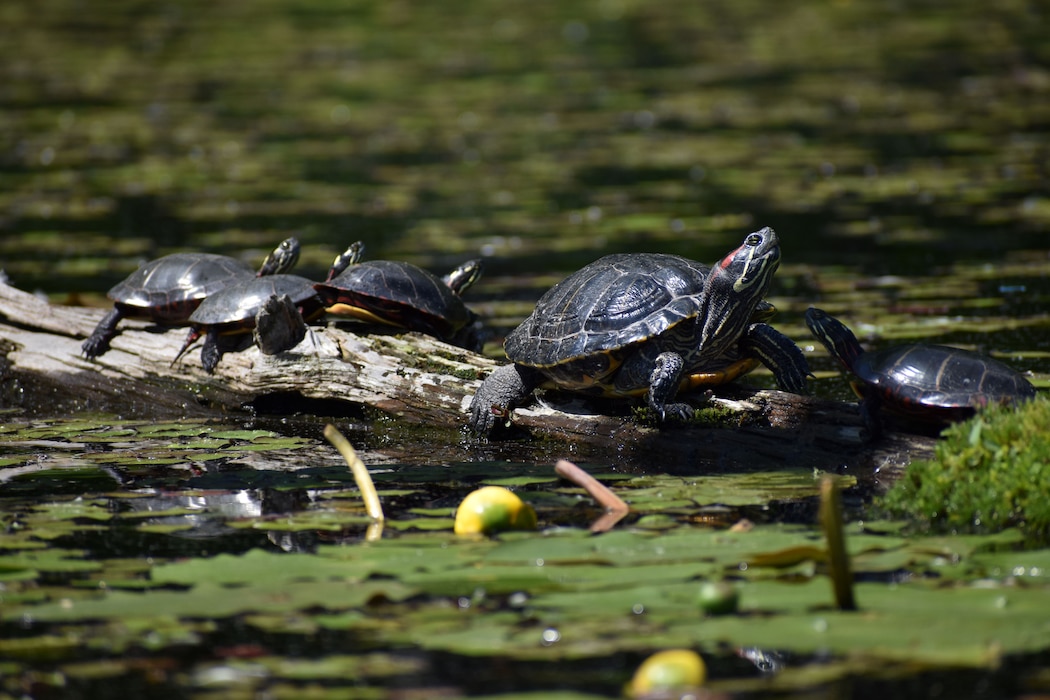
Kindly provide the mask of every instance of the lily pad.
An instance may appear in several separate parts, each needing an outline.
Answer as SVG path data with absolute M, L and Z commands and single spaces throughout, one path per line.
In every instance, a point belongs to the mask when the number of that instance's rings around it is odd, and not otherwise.
M 293 585 L 285 578 L 279 577 L 247 586 L 222 586 L 211 583 L 201 583 L 186 591 L 149 590 L 142 592 L 110 591 L 99 598 L 36 606 L 33 610 L 33 618 L 40 621 L 59 621 L 172 618 L 223 618 L 250 612 L 291 612 L 314 608 L 337 610 L 365 606 L 384 600 L 399 601 L 414 595 L 414 590 L 394 581 L 361 582 L 351 586 L 344 581 L 313 581 L 308 585 Z M 15 619 L 11 613 L 6 613 L 2 619 Z

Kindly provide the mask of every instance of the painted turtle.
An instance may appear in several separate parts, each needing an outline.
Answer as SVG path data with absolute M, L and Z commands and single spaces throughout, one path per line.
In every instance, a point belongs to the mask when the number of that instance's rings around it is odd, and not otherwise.
M 311 321 L 323 313 L 324 307 L 314 290 L 314 282 L 301 276 L 285 274 L 274 274 L 249 279 L 232 284 L 205 299 L 188 319 L 192 326 L 182 347 L 171 364 L 176 363 L 195 341 L 204 334 L 205 340 L 201 350 L 202 367 L 209 373 L 213 372 L 223 354 L 243 349 L 250 342 L 257 315 L 271 297 L 287 296 L 305 321 Z M 356 263 L 363 251 L 363 245 L 358 241 L 336 258 L 328 276 L 337 275 L 344 267 Z
M 742 244 L 713 267 L 669 254 L 617 254 L 600 258 L 559 283 L 542 296 L 532 314 L 505 338 L 505 351 L 513 364 L 498 368 L 482 383 L 471 404 L 470 426 L 477 432 L 489 432 L 498 416 L 524 400 L 538 386 L 616 397 L 646 396 L 648 404 L 660 421 L 668 414 L 680 419 L 692 414 L 690 405 L 670 402 L 682 390 L 725 383 L 756 367 L 759 360 L 773 370 L 782 389 L 806 394 L 809 369 L 800 348 L 762 321 L 774 308 L 762 300 L 780 260 L 778 236 L 768 227 L 746 236 Z
M 1035 397 L 1035 389 L 1025 377 L 996 360 L 962 349 L 930 344 L 908 344 L 866 353 L 851 330 L 821 309 L 810 307 L 805 314 L 806 324 L 815 336 L 851 375 L 851 387 L 862 400 L 862 412 L 869 427 L 877 431 L 876 413 L 881 406 L 898 415 L 927 423 L 946 423 L 971 417 L 977 407 L 995 403 L 1010 403 Z
M 476 282 L 482 271 L 482 260 L 476 259 L 463 264 L 442 279 L 412 264 L 396 261 L 370 261 L 349 266 L 344 272 L 314 286 L 329 314 L 428 334 L 450 343 L 475 351 L 480 349 L 481 343 L 477 326 L 477 317 L 463 302 L 460 295 Z
M 108 297 L 114 301 L 114 307 L 97 325 L 93 332 L 82 344 L 82 351 L 89 360 L 107 351 L 110 340 L 116 335 L 116 326 L 124 317 L 145 318 L 164 326 L 185 325 L 191 315 L 204 299 L 233 283 L 251 278 L 255 275 L 261 276 L 285 272 L 298 261 L 300 244 L 295 238 L 287 238 L 265 260 L 256 274 L 242 261 L 226 256 L 204 253 L 175 253 L 146 263 L 108 292 Z

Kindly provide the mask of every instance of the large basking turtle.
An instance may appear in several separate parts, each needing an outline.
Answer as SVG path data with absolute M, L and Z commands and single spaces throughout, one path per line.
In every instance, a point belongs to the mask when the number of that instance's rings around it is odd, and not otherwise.
M 442 279 L 410 263 L 380 260 L 351 265 L 343 272 L 314 286 L 330 317 L 341 317 L 428 334 L 455 345 L 476 351 L 480 349 L 481 342 L 477 327 L 477 317 L 463 302 L 460 295 L 476 282 L 482 271 L 482 260 L 476 259 L 463 264 Z
M 754 368 L 760 360 L 773 371 L 781 388 L 796 393 L 807 393 L 808 366 L 800 348 L 762 321 L 774 309 L 763 299 L 780 261 L 779 239 L 773 229 L 766 227 L 745 237 L 742 244 L 713 267 L 669 254 L 620 254 L 603 257 L 570 276 L 541 296 L 533 313 L 505 339 L 505 351 L 513 363 L 499 368 L 484 381 L 470 404 L 470 425 L 476 432 L 489 432 L 498 417 L 524 401 L 535 388 L 546 387 L 616 397 L 644 396 L 657 419 L 686 417 L 693 412 L 688 404 L 671 402 L 681 390 L 724 383 Z
M 126 317 L 145 318 L 164 326 L 185 325 L 191 315 L 204 299 L 231 284 L 257 276 L 276 274 L 289 270 L 298 261 L 300 245 L 296 238 L 287 238 L 265 260 L 257 273 L 242 261 L 226 256 L 204 253 L 174 253 L 146 263 L 108 292 L 108 297 L 114 301 L 114 308 L 99 322 L 91 335 L 82 343 L 82 350 L 87 358 L 93 358 L 105 352 L 120 320 Z
M 211 374 L 224 353 L 240 350 L 249 344 L 258 313 L 271 298 L 287 296 L 305 322 L 315 319 L 323 313 L 324 307 L 314 290 L 314 282 L 301 276 L 286 274 L 274 274 L 244 280 L 228 286 L 204 300 L 188 319 L 192 326 L 182 347 L 171 364 L 175 364 L 197 339 L 204 335 L 205 341 L 201 350 L 202 367 Z M 336 258 L 328 276 L 336 275 L 347 266 L 356 263 L 363 251 L 363 245 L 358 241 Z
M 910 420 L 939 424 L 964 419 L 974 414 L 976 408 L 990 404 L 1008 404 L 1035 397 L 1036 390 L 1024 376 L 996 360 L 963 349 L 931 344 L 906 344 L 866 353 L 853 332 L 841 322 L 820 309 L 811 307 L 805 314 L 806 325 L 851 376 L 850 382 L 854 391 L 862 400 L 862 411 L 870 428 L 878 430 L 877 415 L 880 407 Z

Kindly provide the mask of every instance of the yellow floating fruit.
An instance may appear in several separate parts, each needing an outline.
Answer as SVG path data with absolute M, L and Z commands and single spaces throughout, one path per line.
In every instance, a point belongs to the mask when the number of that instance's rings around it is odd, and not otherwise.
M 514 493 L 503 487 L 487 486 L 469 493 L 460 504 L 456 513 L 454 531 L 457 535 L 488 534 L 509 530 L 535 530 L 537 526 L 536 514 L 532 506 L 525 503 Z
M 706 678 L 706 668 L 700 656 L 692 650 L 682 649 L 676 649 L 659 652 L 649 657 L 638 667 L 628 688 L 629 696 L 636 697 L 660 691 L 677 691 L 701 686 Z

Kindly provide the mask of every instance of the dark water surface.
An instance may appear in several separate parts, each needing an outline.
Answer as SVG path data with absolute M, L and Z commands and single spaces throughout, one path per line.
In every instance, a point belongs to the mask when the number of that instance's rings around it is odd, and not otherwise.
M 55 302 L 107 305 L 103 294 L 144 260 L 178 250 L 222 251 L 257 263 L 277 241 L 294 234 L 305 244 L 299 272 L 317 277 L 351 240 L 364 240 L 368 257 L 410 260 L 441 273 L 471 257 L 484 256 L 488 272 L 468 297 L 492 331 L 485 351 L 499 357 L 499 341 L 549 285 L 603 253 L 645 250 L 677 253 L 711 263 L 736 246 L 746 233 L 769 224 L 781 235 L 784 257 L 770 298 L 780 310 L 775 325 L 801 344 L 818 374 L 816 393 L 845 397 L 845 386 L 800 319 L 808 305 L 822 305 L 875 345 L 920 339 L 970 347 L 995 355 L 1047 387 L 1050 361 L 1050 6 L 1040 2 L 867 3 L 852 1 L 655 3 L 615 0 L 546 3 L 473 0 L 457 3 L 284 0 L 170 2 L 13 0 L 0 10 L 0 266 L 15 287 L 47 293 Z M 151 642 L 132 622 L 111 620 L 91 632 L 65 621 L 33 629 L 4 621 L 0 637 L 58 640 L 78 635 L 75 653 L 46 654 L 47 644 L 0 647 L 0 693 L 76 697 L 113 697 L 107 678 L 129 683 L 128 694 L 210 695 L 228 690 L 297 694 L 309 679 L 318 696 L 347 692 L 346 677 L 361 677 L 368 697 L 415 697 L 561 688 L 614 696 L 646 645 L 615 647 L 606 656 L 577 650 L 567 678 L 540 660 L 434 644 L 431 651 L 388 629 L 367 634 L 328 619 L 303 626 L 258 615 L 172 625 Z M 157 521 L 146 532 L 110 522 L 102 532 L 77 529 L 98 513 L 88 509 L 52 539 L 36 520 L 38 539 L 103 562 L 109 579 L 140 580 L 117 564 L 155 555 L 158 561 L 257 550 L 316 552 L 320 543 L 360 540 L 362 528 L 339 521 L 334 534 L 312 521 L 287 539 L 265 530 L 210 528 L 228 519 L 261 518 L 277 492 L 302 492 L 274 473 L 303 466 L 298 453 L 233 458 L 234 468 L 204 469 L 211 459 L 152 454 L 134 427 L 126 440 L 148 453 L 149 469 L 99 458 L 110 448 L 66 451 L 84 437 L 58 437 L 45 426 L 46 437 L 20 436 L 0 443 L 4 469 L 24 468 L 35 453 L 59 467 L 27 485 L 7 475 L 1 488 L 8 536 L 38 507 L 117 490 L 96 505 L 106 512 L 130 513 L 148 489 L 163 492 L 152 508 L 173 509 L 181 533 L 191 508 L 211 514 L 175 538 Z M 401 468 L 445 465 L 454 474 L 452 489 L 404 496 L 403 507 L 450 510 L 479 474 L 557 457 L 558 446 L 513 446 L 470 452 L 453 436 L 379 423 L 348 429 L 373 464 L 387 460 Z M 887 679 L 870 666 L 833 673 L 827 696 L 996 697 L 1022 693 L 1018 678 L 1046 676 L 1046 644 L 1034 655 L 1012 655 L 998 673 L 950 661 L 964 670 Z M 340 651 L 375 664 L 285 669 L 267 660 L 265 681 L 246 681 L 258 668 L 239 662 L 236 680 L 219 681 L 223 660 L 251 657 L 264 647 L 268 658 L 310 659 Z M 58 599 L 98 582 L 52 565 L 9 600 Z M 309 442 L 319 468 L 336 468 L 313 427 L 237 417 L 224 429 L 263 429 Z M 140 665 L 105 666 L 123 653 L 119 644 L 99 641 L 120 627 Z M 747 677 L 734 654 L 714 654 L 714 677 Z M 306 479 L 324 494 L 346 480 L 326 472 Z M 276 501 L 275 512 L 317 510 L 314 493 L 301 504 Z M 224 451 L 262 438 L 210 438 Z M 379 630 L 386 612 L 369 610 L 364 630 Z M 513 606 L 503 598 L 485 603 L 496 618 Z M 586 519 L 565 513 L 549 517 L 567 527 Z M 785 521 L 802 522 L 797 512 L 773 510 Z M 474 676 L 478 663 L 503 670 Z M 53 416 L 94 424 L 97 416 Z

